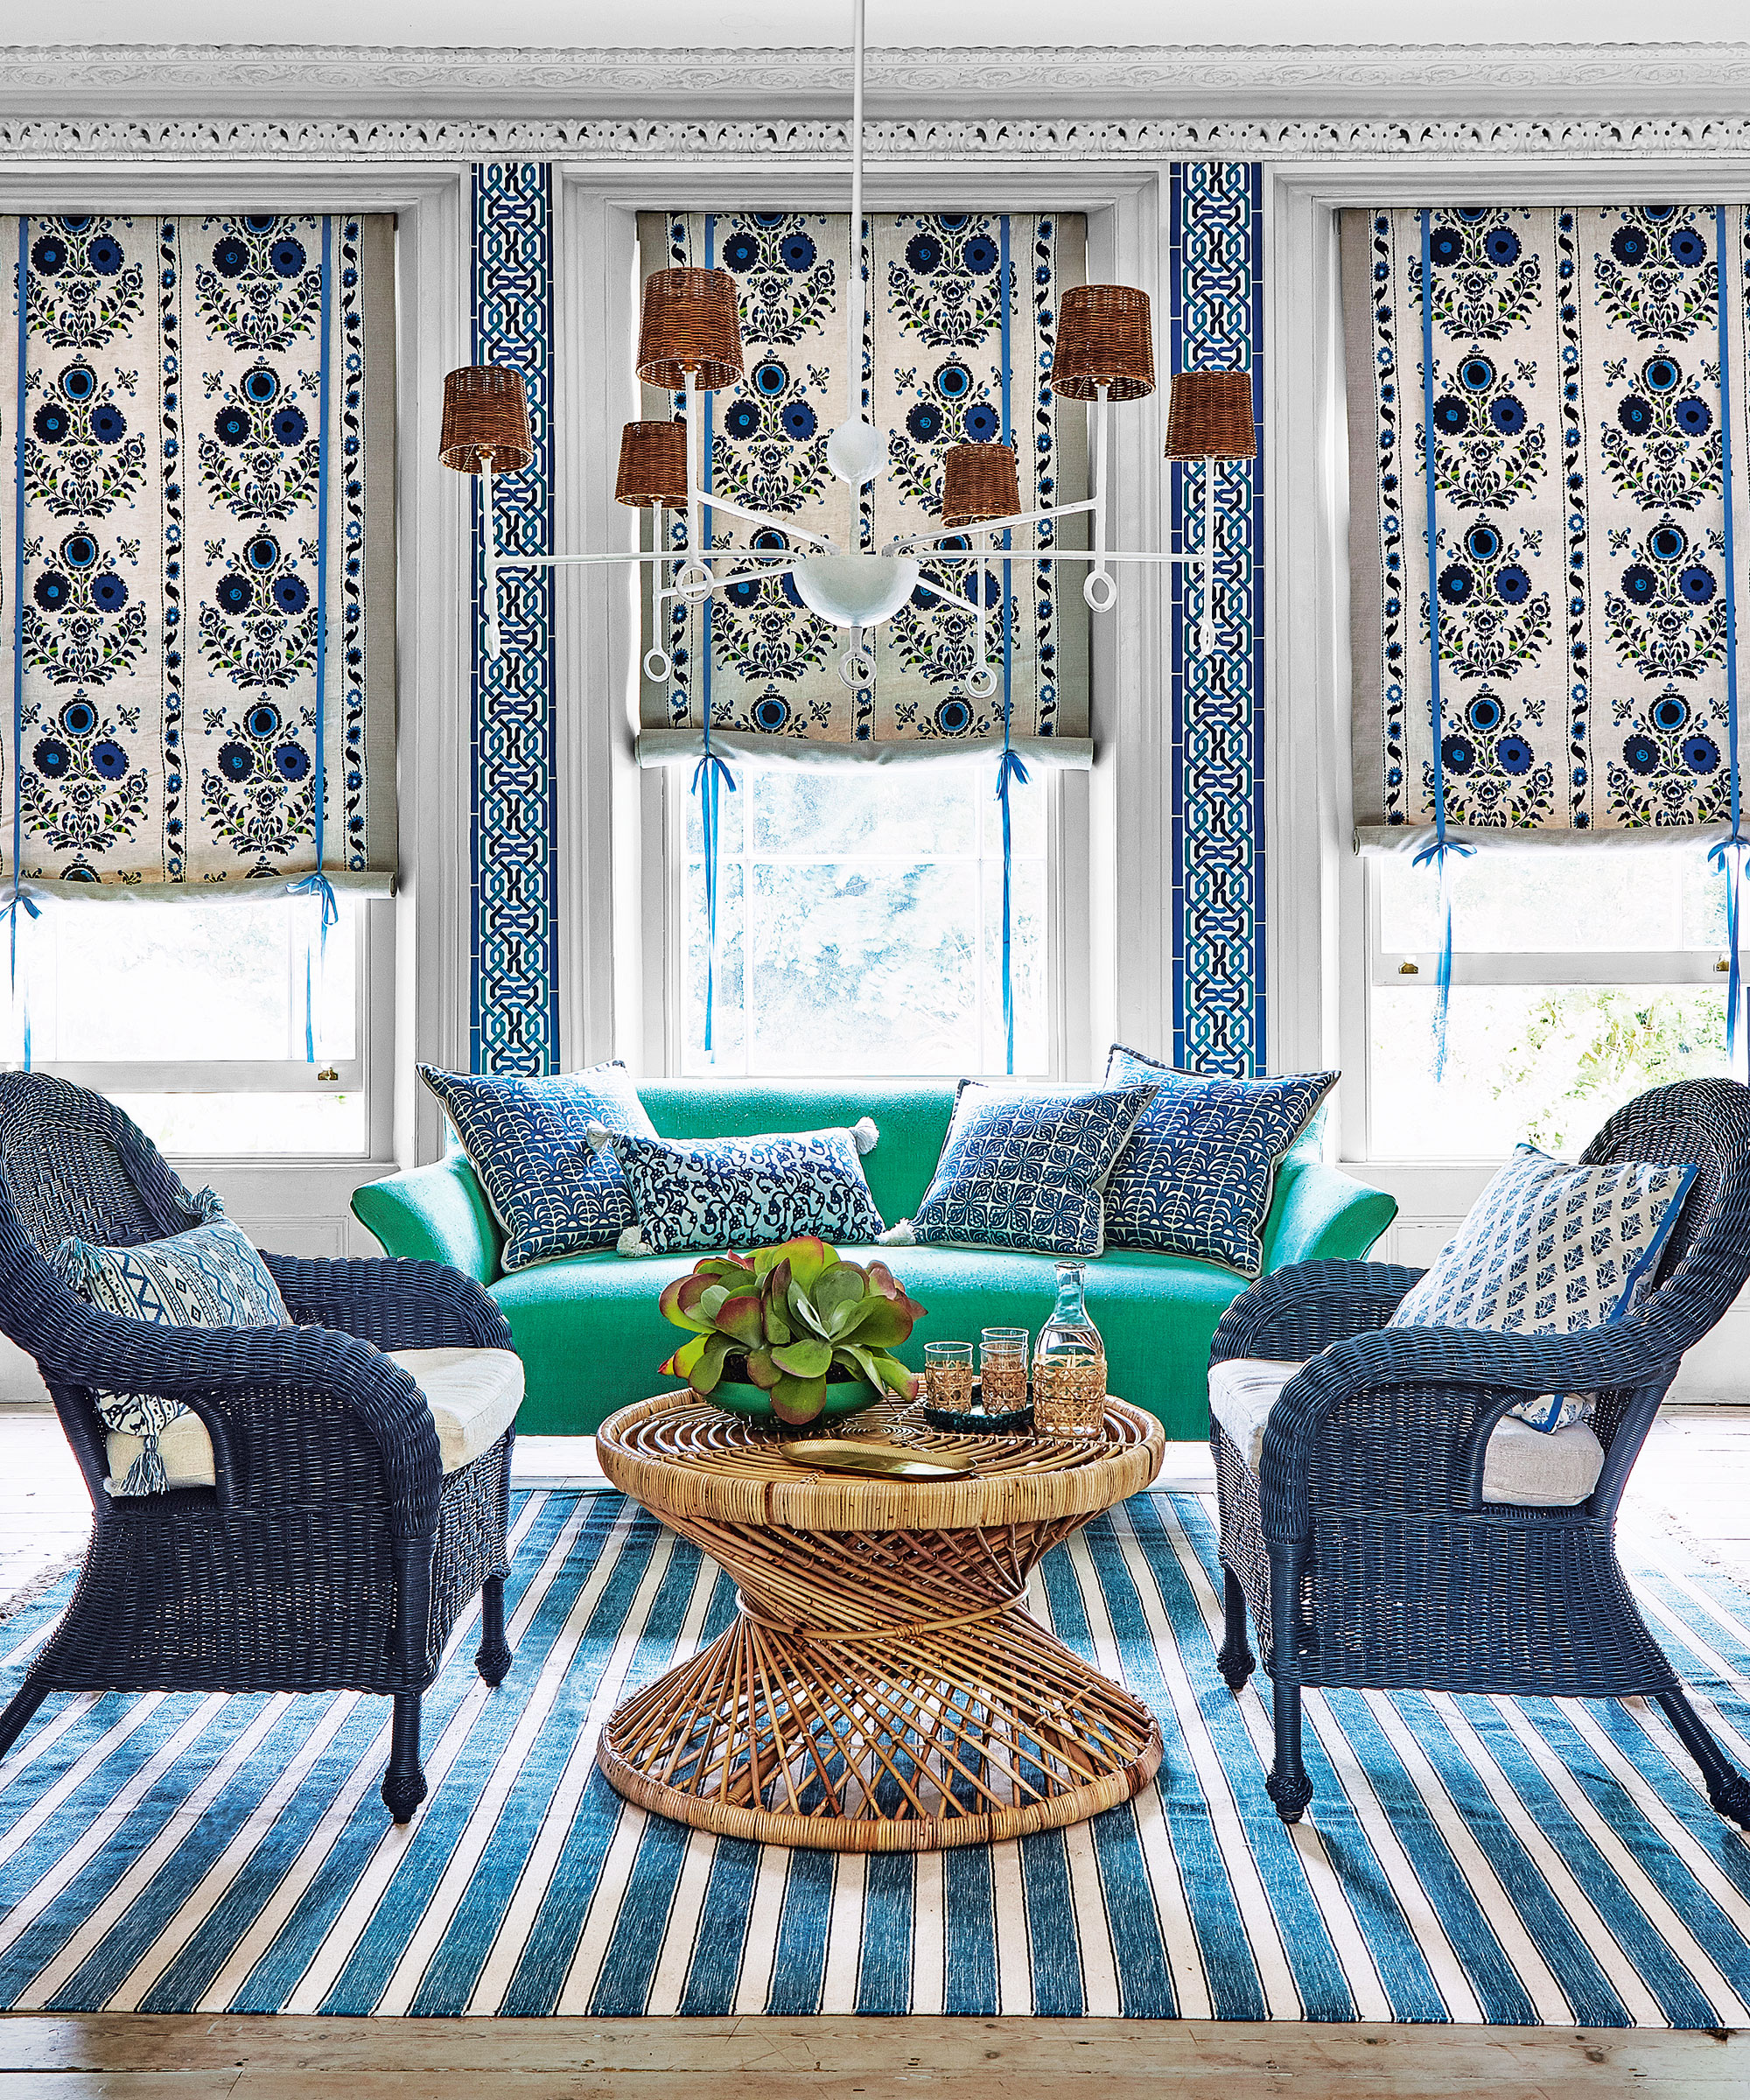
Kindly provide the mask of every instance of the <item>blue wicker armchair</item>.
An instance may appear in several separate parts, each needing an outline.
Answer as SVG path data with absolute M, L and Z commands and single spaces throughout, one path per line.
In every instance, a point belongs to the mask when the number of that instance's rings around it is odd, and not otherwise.
M 396 1821 L 406 1822 L 425 1794 L 419 1746 L 421 1698 L 455 1621 L 477 1593 L 481 1597 L 480 1676 L 496 1685 L 511 1662 L 503 1625 L 511 1431 L 470 1463 L 445 1474 L 431 1412 L 413 1378 L 383 1352 L 447 1347 L 510 1349 L 508 1326 L 482 1287 L 444 1266 L 412 1261 L 264 1258 L 298 1326 L 243 1328 L 157 1326 L 97 1311 L 69 1292 L 43 1256 L 66 1236 L 117 1247 L 166 1236 L 186 1226 L 189 1194 L 136 1126 L 105 1099 L 45 1074 L 0 1074 L 0 1327 L 38 1363 L 94 1505 L 94 1535 L 72 1601 L 0 1720 L 2 1755 L 49 1692 L 66 1690 L 306 1691 L 351 1689 L 394 1698 L 392 1750 L 382 1794 Z M 93 1403 L 94 1391 L 164 1394 L 196 1414 L 212 1440 L 214 1485 L 113 1499 L 107 1488 L 106 1428 Z
M 1614 1550 L 1614 1522 L 1623 1486 L 1684 1354 L 1716 1323 L 1750 1275 L 1750 1090 L 1727 1081 L 1694 1081 L 1646 1094 L 1613 1116 L 1584 1153 L 1585 1162 L 1695 1163 L 1699 1170 L 1652 1292 L 1626 1321 L 1567 1336 L 1385 1325 L 1422 1270 L 1371 1263 L 1315 1262 L 1270 1275 L 1233 1304 L 1214 1335 L 1211 1364 L 1264 1358 L 1298 1363 L 1268 1415 L 1255 1468 L 1213 1420 L 1226 1594 L 1222 1675 L 1236 1692 L 1255 1667 L 1246 1633 L 1248 1608 L 1273 1687 L 1275 1763 L 1267 1788 L 1284 1822 L 1296 1822 L 1312 1796 L 1299 1749 L 1302 1686 L 1417 1688 L 1527 1695 L 1655 1698 L 1699 1768 L 1715 1810 L 1750 1829 L 1750 1782 L 1725 1757 L 1636 1609 Z M 1589 1494 L 1572 1506 L 1522 1506 L 1482 1495 L 1489 1438 L 1514 1402 L 1554 1392 L 1592 1393 L 1604 1464 Z

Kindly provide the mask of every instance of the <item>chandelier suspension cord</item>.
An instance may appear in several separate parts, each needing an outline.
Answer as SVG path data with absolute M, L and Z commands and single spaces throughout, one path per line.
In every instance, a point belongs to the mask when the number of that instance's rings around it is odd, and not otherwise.
M 866 298 L 863 267 L 863 133 L 865 0 L 852 0 L 853 81 L 850 131 L 851 172 L 850 248 L 850 278 L 847 304 L 847 423 L 864 421 L 863 385 L 863 347 L 866 312 Z

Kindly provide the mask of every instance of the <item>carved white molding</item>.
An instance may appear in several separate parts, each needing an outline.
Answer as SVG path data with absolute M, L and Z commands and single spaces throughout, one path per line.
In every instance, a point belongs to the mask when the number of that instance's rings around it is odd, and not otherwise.
M 1188 158 L 1272 161 L 1612 162 L 1750 159 L 1750 116 L 1708 115 L 1666 117 L 1516 117 L 1381 119 L 1039 120 L 1021 118 L 866 124 L 865 155 L 876 165 L 1168 161 Z M 128 118 L 64 119 L 0 116 L 0 164 L 366 162 L 441 164 L 508 158 L 556 159 L 581 164 L 669 164 L 745 168 L 750 160 L 841 165 L 850 150 L 845 124 L 832 121 L 710 122 L 530 119 Z

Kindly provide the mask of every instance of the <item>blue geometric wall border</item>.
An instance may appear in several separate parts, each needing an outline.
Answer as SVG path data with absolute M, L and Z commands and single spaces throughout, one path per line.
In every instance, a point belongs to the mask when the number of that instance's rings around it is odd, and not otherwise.
M 552 571 L 507 571 L 500 582 L 501 654 L 495 663 L 485 656 L 484 542 L 476 503 L 472 539 L 474 626 L 471 724 L 472 939 L 471 1062 L 475 1073 L 534 1076 L 559 1068 L 556 851 L 556 813 Z M 522 472 L 496 477 L 494 494 L 503 550 L 550 553 L 553 530 L 551 179 L 548 163 L 477 164 L 472 171 L 472 361 L 514 367 L 522 373 L 528 393 L 535 457 Z
M 1172 466 L 1172 515 L 1186 522 L 1187 548 L 1200 548 L 1207 519 L 1215 525 L 1221 620 L 1216 656 L 1206 662 L 1189 644 L 1202 608 L 1198 570 L 1174 567 L 1171 645 L 1171 707 L 1173 747 L 1172 828 L 1175 1063 L 1204 1073 L 1250 1076 L 1265 1069 L 1263 646 L 1264 637 L 1263 458 L 1249 461 L 1180 463 Z M 1262 172 L 1259 164 L 1186 162 L 1171 168 L 1169 316 L 1170 370 L 1246 369 L 1252 374 L 1255 418 L 1262 409 Z M 1211 504 L 1201 502 L 1204 475 L 1214 475 Z

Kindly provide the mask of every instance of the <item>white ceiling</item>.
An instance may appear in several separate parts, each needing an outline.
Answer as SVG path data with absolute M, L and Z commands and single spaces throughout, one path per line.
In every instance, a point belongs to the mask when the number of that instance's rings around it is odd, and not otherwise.
M 0 10 L 6 40 L 73 45 L 284 42 L 393 46 L 631 47 L 820 46 L 846 40 L 850 8 L 842 0 L 672 0 L 634 7 L 594 0 L 518 0 L 514 6 L 473 0 L 305 0 L 294 10 L 258 14 L 221 0 L 59 0 L 52 9 Z M 1572 43 L 1582 22 L 1589 41 L 1636 43 L 1653 32 L 1695 42 L 1734 40 L 1746 33 L 1744 0 L 1692 0 L 1679 16 L 1648 15 L 1645 0 L 1592 0 L 1579 11 L 1567 0 L 1471 0 L 1460 18 L 1433 11 L 1382 15 L 1372 0 L 1245 0 L 1222 7 L 1164 6 L 1132 0 L 978 0 L 948 10 L 937 0 L 869 0 L 869 41 L 893 46 L 1170 45 L 1181 40 L 1206 44 Z

